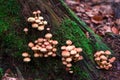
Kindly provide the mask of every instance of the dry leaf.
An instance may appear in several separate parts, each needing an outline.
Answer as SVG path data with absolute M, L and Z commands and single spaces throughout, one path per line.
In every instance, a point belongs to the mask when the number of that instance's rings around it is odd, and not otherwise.
M 105 30 L 105 32 L 112 32 L 111 29 L 111 27 L 109 26 L 105 26 L 103 27 Z
M 114 34 L 119 34 L 119 30 L 115 27 L 113 26 L 111 29 Z
M 103 18 L 104 17 L 96 15 L 92 17 L 91 20 L 92 22 L 97 24 L 102 22 Z

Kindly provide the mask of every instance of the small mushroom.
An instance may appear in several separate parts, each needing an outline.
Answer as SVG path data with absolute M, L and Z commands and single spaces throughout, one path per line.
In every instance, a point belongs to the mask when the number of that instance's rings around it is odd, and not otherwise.
M 77 52 L 78 51 L 72 50 L 70 52 L 71 55 L 75 55 Z
M 37 53 L 34 53 L 34 57 L 36 57 L 36 58 L 41 56 Z
M 55 57 L 58 56 L 54 53 L 53 52 L 52 57 Z
M 62 46 L 61 49 L 64 50 L 66 49 L 66 46 Z
M 52 38 L 52 34 L 51 33 L 47 33 L 45 36 L 46 39 L 48 39 Z
M 59 42 L 54 40 L 52 43 L 54 44 L 52 45 L 57 45 L 58 43 Z
M 69 63 L 65 66 L 70 67 L 72 67 L 72 65 L 73 64 Z
M 25 62 L 30 62 L 32 60 L 28 57 L 27 57 L 22 60 Z
M 76 48 L 76 51 L 79 52 L 77 53 L 82 52 L 82 48 Z
M 52 55 L 54 53 L 52 52 L 48 52 L 48 55 Z
M 72 60 L 71 56 L 70 58 L 69 56 L 67 59 L 66 57 L 66 62 L 71 62 Z
M 44 30 L 44 26 L 38 26 L 38 30 L 40 31 Z
M 43 24 L 46 25 L 48 24 L 47 21 L 44 21 Z
M 100 59 L 105 60 L 107 60 L 107 56 L 106 58 L 103 54 L 102 56 L 101 54 Z
M 32 28 L 38 28 L 38 24 L 37 23 L 33 23 L 32 26 Z
M 62 51 L 62 56 L 65 57 L 69 57 L 70 56 L 70 52 L 66 51 Z
M 117 59 L 115 57 L 111 57 L 113 58 L 109 59 L 109 62 L 112 63 Z
M 40 19 L 36 19 L 35 21 L 37 24 L 41 22 Z
M 67 45 L 71 45 L 72 43 L 72 41 L 71 40 L 67 40 L 66 43 Z
M 30 17 L 26 20 L 29 22 L 35 22 L 35 18 L 31 17 Z
M 27 35 L 28 29 L 29 28 L 24 28 L 23 32 L 24 31 Z
M 105 53 L 106 55 L 110 55 L 112 53 L 108 50 L 106 50 Z
M 41 19 L 39 20 L 41 20 L 45 19 L 41 16 L 37 18 Z
M 34 44 L 31 42 L 29 42 L 28 45 L 30 48 L 34 47 Z
M 23 57 L 28 57 L 30 55 L 26 52 L 25 52 L 23 53 L 22 54 Z

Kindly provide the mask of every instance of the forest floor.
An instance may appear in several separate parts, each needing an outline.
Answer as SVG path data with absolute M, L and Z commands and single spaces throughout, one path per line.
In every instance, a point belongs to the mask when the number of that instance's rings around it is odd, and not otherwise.
M 18 15 L 19 15 L 18 10 L 19 10 L 18 5 L 15 1 L 13 4 L 13 0 L 7 0 L 10 2 L 3 1 L 1 0 L 0 3 L 2 5 L 4 5 L 0 7 L 0 12 L 2 12 L 0 15 L 1 19 L 0 20 L 1 24 L 5 24 L 7 25 L 2 25 L 0 33 L 2 32 L 2 34 L 0 34 L 1 47 L 0 48 L 0 53 L 4 53 L 5 54 L 0 54 L 0 79 L 4 74 L 2 73 L 10 73 L 10 76 L 15 77 L 16 77 L 16 73 L 20 79 L 24 77 L 27 80 L 82 80 L 78 77 L 82 77 L 75 74 L 73 76 L 72 74 L 68 74 L 64 69 L 64 68 L 59 59 L 58 60 L 50 58 L 46 59 L 41 59 L 36 62 L 36 64 L 33 62 L 36 60 L 32 60 L 34 61 L 29 63 L 25 63 L 21 60 L 24 58 L 18 58 L 25 49 L 27 50 L 26 45 L 24 45 L 28 43 L 29 42 L 25 41 L 26 37 L 26 35 L 22 35 L 23 31 L 22 31 L 24 26 L 20 24 L 21 25 L 17 24 L 20 21 Z M 70 7 L 82 21 L 83 20 L 87 25 L 91 26 L 90 27 L 94 32 L 102 37 L 104 42 L 114 51 L 113 57 L 114 56 L 117 58 L 114 64 L 113 63 L 113 68 L 109 70 L 103 70 L 103 78 L 100 80 L 120 80 L 120 75 L 119 77 L 120 71 L 120 19 L 120 14 L 116 13 L 119 11 L 120 11 L 119 3 L 113 3 L 113 1 L 119 2 L 119 0 L 66 0 L 66 2 Z M 13 25 L 16 27 L 11 27 L 8 25 Z M 19 48 L 23 46 L 26 46 L 22 48 Z M 12 54 L 18 54 L 16 55 L 12 56 L 14 55 Z M 44 66 L 43 67 L 44 64 L 48 64 Z M 89 37 L 89 35 L 85 34 Z M 11 54 L 6 54 L 9 53 Z
M 120 75 L 119 77 L 120 71 L 120 13 L 119 15 L 120 7 L 120 0 L 66 0 L 66 2 L 69 6 L 76 14 L 79 18 L 85 22 L 86 22 L 87 26 L 88 24 L 89 26 L 94 32 L 102 37 L 104 42 L 114 51 L 114 55 L 117 59 L 114 64 L 113 68 L 111 69 L 112 70 L 104 71 L 104 76 L 103 76 L 105 80 L 120 80 Z

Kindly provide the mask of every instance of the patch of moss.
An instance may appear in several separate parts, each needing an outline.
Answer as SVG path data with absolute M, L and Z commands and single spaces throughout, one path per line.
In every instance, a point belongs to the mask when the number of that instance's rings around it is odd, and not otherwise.
M 69 39 L 70 40 L 72 40 L 74 45 L 77 47 L 81 47 L 83 50 L 85 54 L 86 52 L 86 55 L 92 57 L 93 50 L 91 44 L 90 45 L 90 40 L 88 39 L 84 33 L 79 27 L 79 25 L 77 25 L 74 21 L 67 19 L 64 21 L 63 22 L 59 28 L 60 29 L 56 30 L 55 35 L 56 39 L 60 42 L 59 43 L 60 46 L 65 45 L 65 41 Z
M 15 56 L 21 56 L 21 54 L 24 50 L 26 47 L 25 43 L 26 44 L 27 43 L 25 39 L 25 35 L 24 37 L 21 33 L 21 31 L 19 32 L 16 30 L 19 29 L 19 25 L 21 17 L 20 14 L 20 7 L 17 1 L 15 0 L 10 0 L 4 1 L 6 0 L 0 0 L 0 6 L 1 4 L 0 9 L 0 27 L 1 25 L 0 30 L 0 38 L 1 36 L 0 40 L 2 41 L 1 43 L 1 47 L 3 51 L 0 53 L 4 53 Z

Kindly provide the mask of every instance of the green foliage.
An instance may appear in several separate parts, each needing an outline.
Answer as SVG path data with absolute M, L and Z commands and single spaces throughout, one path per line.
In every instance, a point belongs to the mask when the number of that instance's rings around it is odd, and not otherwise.
M 0 69 L 0 79 L 2 79 L 3 73 L 3 69 L 1 67 Z
M 21 17 L 19 13 L 21 12 L 19 11 L 20 9 L 18 2 L 15 0 L 0 0 L 0 6 L 1 4 L 0 9 L 0 38 L 1 36 L 0 40 L 2 41 L 1 44 L 1 49 L 2 47 L 4 51 L 1 52 L 3 53 L 10 54 L 10 53 L 15 56 L 19 56 L 20 55 L 21 57 L 21 54 L 24 50 L 26 47 L 25 43 L 26 44 L 27 44 L 25 38 L 26 37 L 21 34 L 20 33 L 20 32 L 23 33 L 19 30 L 19 32 L 15 30 L 17 30 L 21 28 L 19 28 L 20 19 Z
M 91 56 L 92 58 L 92 55 L 91 55 L 93 52 L 93 50 L 89 40 L 84 33 L 74 21 L 67 19 L 64 21 L 63 22 L 61 26 L 60 26 L 58 30 L 56 30 L 55 34 L 56 38 L 59 42 L 59 44 L 60 46 L 65 45 L 65 41 L 69 39 L 70 40 L 72 40 L 74 45 L 77 47 L 81 47 L 83 49 L 84 53 L 87 53 L 87 56 Z

